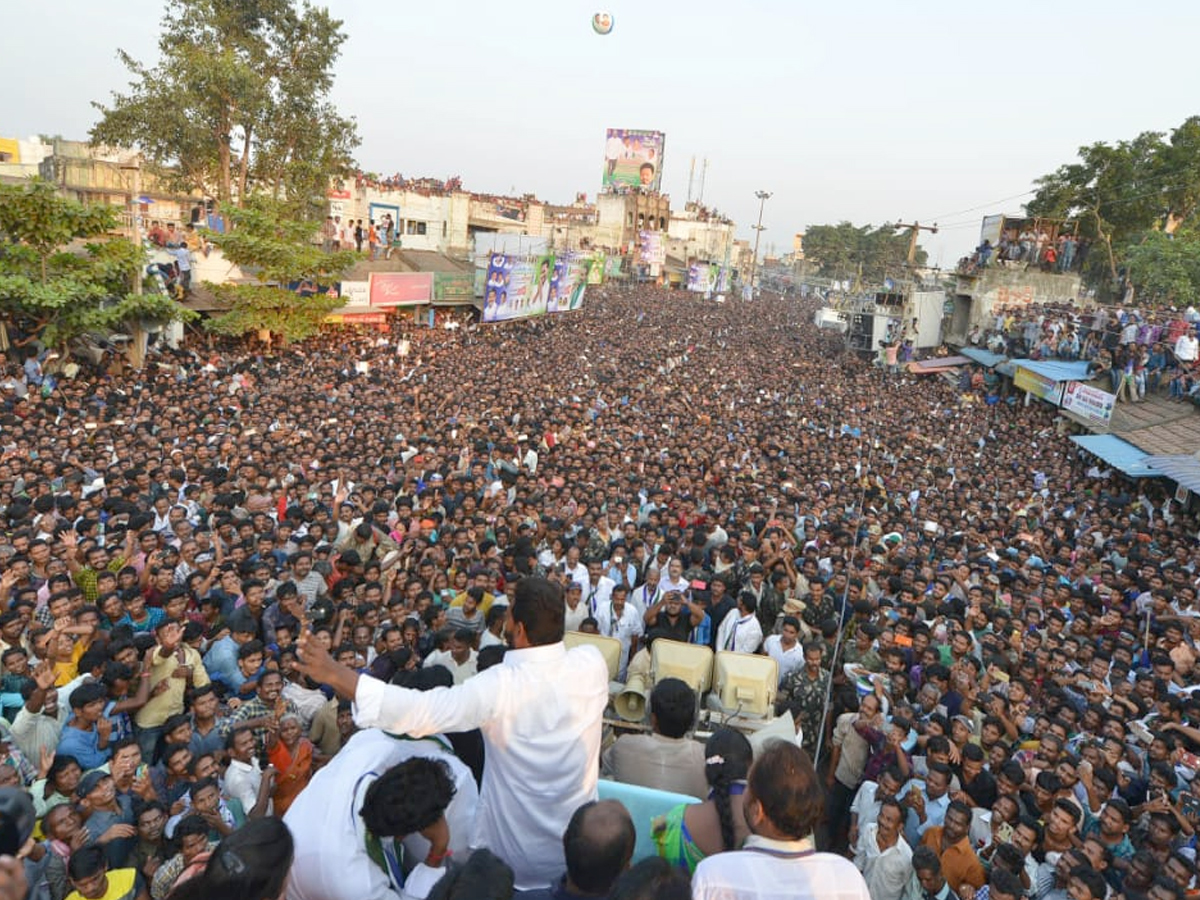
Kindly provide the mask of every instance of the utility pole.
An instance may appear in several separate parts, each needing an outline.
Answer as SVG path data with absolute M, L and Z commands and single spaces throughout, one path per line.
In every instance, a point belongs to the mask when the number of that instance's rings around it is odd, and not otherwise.
M 755 193 L 756 198 L 760 199 L 760 211 L 757 224 L 753 227 L 756 232 L 750 279 L 749 282 L 752 297 L 754 291 L 758 259 L 759 243 L 762 231 L 766 229 L 762 224 L 762 218 L 766 200 L 772 196 L 771 192 L 760 190 Z
M 138 262 L 132 285 L 134 295 L 140 296 L 143 292 L 143 279 L 145 275 L 140 217 L 141 177 L 141 158 L 134 158 L 131 162 L 119 164 L 120 169 L 132 171 L 132 191 L 130 217 L 130 238 L 138 252 Z M 128 350 L 130 364 L 139 371 L 143 366 L 148 342 L 148 336 L 140 319 L 133 324 L 133 332 L 131 344 Z
M 931 226 L 924 226 L 917 222 L 907 224 L 898 222 L 891 226 L 895 229 L 909 229 L 910 235 L 908 252 L 907 253 L 907 264 L 910 269 L 914 266 L 917 243 L 919 232 L 923 230 L 928 231 L 934 234 L 938 233 L 938 227 L 936 222 Z

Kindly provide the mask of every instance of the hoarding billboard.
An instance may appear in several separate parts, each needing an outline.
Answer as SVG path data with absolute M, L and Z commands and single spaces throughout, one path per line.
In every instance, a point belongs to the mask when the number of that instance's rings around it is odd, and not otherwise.
M 632 129 L 610 129 L 607 132 L 602 183 L 604 190 L 615 190 L 622 187 L 639 188 L 658 193 L 660 189 L 665 136 L 664 132 Z
M 488 258 L 484 284 L 483 322 L 497 322 L 574 310 L 581 307 L 586 286 L 586 260 L 577 254 L 525 256 L 495 253 Z
M 1116 399 L 1114 394 L 1098 389 L 1076 380 L 1067 383 L 1062 399 L 1062 408 L 1071 412 L 1092 426 L 1107 426 L 1111 420 Z
M 1054 405 L 1059 405 L 1062 389 L 1061 383 L 1019 366 L 1015 369 L 1014 380 L 1014 386 L 1046 401 Z
M 422 273 L 402 272 L 371 272 L 370 277 L 369 304 L 374 307 L 388 307 L 425 304 L 430 302 L 433 290 L 433 274 L 426 272 Z

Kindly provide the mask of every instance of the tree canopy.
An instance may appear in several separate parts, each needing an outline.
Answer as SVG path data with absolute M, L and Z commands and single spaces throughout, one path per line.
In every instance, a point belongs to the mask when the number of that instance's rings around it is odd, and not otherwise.
M 48 345 L 60 344 L 83 332 L 116 330 L 132 320 L 145 318 L 164 320 L 188 317 L 192 314 L 161 293 L 135 294 L 134 280 L 143 276 L 144 252 L 130 241 L 113 236 L 118 226 L 117 209 L 102 205 L 86 205 L 59 195 L 53 185 L 35 180 L 19 185 L 0 185 L 0 319 Z
M 320 293 L 303 297 L 287 285 L 305 281 L 328 286 L 356 261 L 354 251 L 327 253 L 314 243 L 313 224 L 290 218 L 284 205 L 267 197 L 257 196 L 248 199 L 245 206 L 231 210 L 232 228 L 224 234 L 211 235 L 211 240 L 221 248 L 226 259 L 259 278 L 259 283 L 207 285 L 219 299 L 231 306 L 230 310 L 208 321 L 206 326 L 219 333 L 237 335 L 252 331 L 266 330 L 289 341 L 302 339 L 316 332 L 327 315 L 342 304 L 343 300 Z
M 221 207 L 243 205 L 253 192 L 263 192 L 289 205 L 293 215 L 311 215 L 323 206 L 329 176 L 348 169 L 359 141 L 355 121 L 340 115 L 328 98 L 333 81 L 334 66 L 346 37 L 341 23 L 324 10 L 294 0 L 168 0 L 161 27 L 158 61 L 150 66 L 119 50 L 119 56 L 132 74 L 128 92 L 114 94 L 109 105 L 95 104 L 102 116 L 91 132 L 93 142 L 138 148 L 168 186 L 186 192 L 198 191 L 217 200 Z
M 815 264 L 821 277 L 851 279 L 861 276 L 864 282 L 879 284 L 887 277 L 900 278 L 906 272 L 909 236 L 906 231 L 898 231 L 887 225 L 876 227 L 869 225 L 857 226 L 847 221 L 834 225 L 810 225 L 804 235 L 805 259 Z M 916 266 L 924 266 L 927 260 L 927 253 L 918 245 L 915 260 Z
M 1115 143 L 1097 142 L 1079 149 L 1077 159 L 1036 180 L 1036 194 L 1026 207 L 1029 215 L 1079 220 L 1081 234 L 1096 241 L 1101 252 L 1091 254 L 1085 277 L 1102 288 L 1115 289 L 1126 269 L 1143 277 L 1151 275 L 1146 261 L 1167 250 L 1166 242 L 1151 237 L 1156 234 L 1168 241 L 1173 236 L 1185 242 L 1196 240 L 1195 224 L 1200 203 L 1200 116 L 1192 116 L 1169 133 L 1149 131 Z M 1162 289 L 1164 284 L 1155 280 L 1152 290 Z M 1172 252 L 1162 257 L 1164 261 L 1179 254 Z M 1136 249 L 1149 240 L 1150 247 Z M 1128 266 L 1136 258 L 1136 268 Z

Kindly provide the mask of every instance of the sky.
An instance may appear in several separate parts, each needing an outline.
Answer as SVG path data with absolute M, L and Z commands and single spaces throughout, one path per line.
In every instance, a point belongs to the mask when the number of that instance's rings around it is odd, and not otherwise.
M 764 210 L 762 248 L 790 252 L 793 234 L 817 223 L 938 222 L 941 231 L 921 238 L 933 264 L 952 266 L 978 242 L 979 221 L 986 213 L 1019 212 L 1034 179 L 1072 160 L 1081 144 L 1125 139 L 1147 130 L 1168 131 L 1200 110 L 1193 62 L 1178 40 L 1200 27 L 1200 5 L 1191 0 L 1156 0 L 1143 6 L 1123 2 L 990 4 L 945 0 L 814 2 L 810 0 L 692 0 L 543 0 L 407 2 L 327 0 L 347 32 L 332 98 L 360 127 L 359 162 L 365 171 L 462 178 L 467 190 L 523 194 L 562 204 L 599 189 L 606 127 L 665 131 L 663 188 L 677 209 L 687 200 L 690 159 L 709 161 L 703 201 L 735 219 L 740 237 L 750 238 L 759 210 L 755 190 L 772 192 Z M 45 133 L 83 140 L 97 117 L 93 105 L 127 84 L 117 47 L 148 63 L 156 58 L 164 0 L 123 0 L 119 4 L 63 0 L 5 5 L 5 43 L 0 57 L 0 137 Z M 593 33 L 590 19 L 598 10 L 612 13 L 616 25 L 606 37 Z

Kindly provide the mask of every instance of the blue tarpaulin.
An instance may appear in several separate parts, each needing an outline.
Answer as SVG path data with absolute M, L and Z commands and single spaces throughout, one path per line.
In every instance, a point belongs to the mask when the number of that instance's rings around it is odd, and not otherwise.
M 1088 452 L 1100 458 L 1110 465 L 1131 477 L 1153 477 L 1160 474 L 1147 465 L 1148 454 L 1127 441 L 1112 435 L 1102 434 L 1072 435 L 1071 440 Z
M 1200 459 L 1190 455 L 1160 455 L 1146 457 L 1145 463 L 1153 470 L 1152 474 L 1166 477 L 1196 493 L 1200 493 Z
M 964 356 L 988 368 L 994 368 L 999 364 L 1003 362 L 1008 358 L 1001 354 L 997 354 L 985 349 L 971 346 L 964 346 L 959 349 L 960 355 Z
M 1012 361 L 1014 365 L 1056 382 L 1075 381 L 1088 381 L 1088 363 L 1083 361 L 1043 360 L 1017 359 Z

